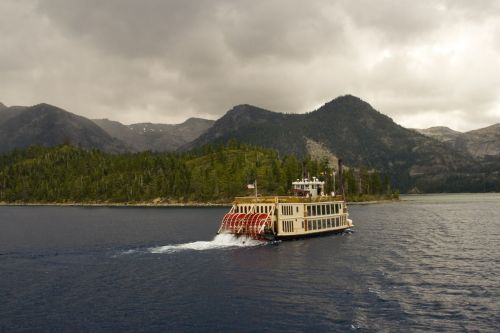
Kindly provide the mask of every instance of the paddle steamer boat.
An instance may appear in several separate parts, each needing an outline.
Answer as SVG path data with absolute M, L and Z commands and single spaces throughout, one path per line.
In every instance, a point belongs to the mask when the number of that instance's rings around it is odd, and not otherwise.
M 218 234 L 223 233 L 228 233 L 240 236 L 247 236 L 254 239 L 267 240 L 294 239 L 321 235 L 325 234 L 342 232 L 353 226 L 352 220 L 350 220 L 343 190 L 341 195 L 332 194 L 324 195 L 325 182 L 313 177 L 312 179 L 303 178 L 292 183 L 293 196 L 260 196 L 236 197 L 230 210 L 223 218 Z M 339 163 L 339 174 L 341 179 L 341 164 Z

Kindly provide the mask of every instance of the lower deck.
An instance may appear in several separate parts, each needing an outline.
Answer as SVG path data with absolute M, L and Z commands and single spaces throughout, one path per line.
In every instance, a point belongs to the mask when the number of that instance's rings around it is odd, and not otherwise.
M 309 233 L 301 233 L 282 235 L 278 235 L 274 237 L 275 239 L 280 240 L 294 240 L 307 238 L 311 238 L 325 236 L 336 234 L 344 232 L 350 228 L 349 226 L 347 227 L 331 229 L 326 229 L 319 232 Z
M 276 236 L 280 237 L 284 236 L 285 237 L 290 236 L 320 234 L 320 233 L 329 232 L 342 231 L 352 226 L 347 213 L 342 213 L 337 215 L 325 216 L 318 216 L 302 218 L 279 220 L 276 221 L 277 227 L 275 231 Z

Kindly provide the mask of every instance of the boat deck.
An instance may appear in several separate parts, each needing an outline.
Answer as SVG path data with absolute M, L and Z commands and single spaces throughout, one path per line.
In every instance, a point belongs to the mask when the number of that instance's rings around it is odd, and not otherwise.
M 307 203 L 326 202 L 339 201 L 344 201 L 344 198 L 340 195 L 332 196 L 327 195 L 327 196 L 306 197 L 292 196 L 259 196 L 257 197 L 253 196 L 241 197 L 237 197 L 233 200 L 235 204 L 252 203 Z

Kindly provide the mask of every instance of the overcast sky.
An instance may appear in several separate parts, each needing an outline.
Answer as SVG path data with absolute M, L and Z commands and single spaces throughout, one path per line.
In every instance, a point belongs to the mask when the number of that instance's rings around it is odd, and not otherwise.
M 340 95 L 351 94 L 358 96 L 405 127 L 424 127 L 443 125 L 459 130 L 470 130 L 500 122 L 500 2 L 475 0 L 433 1 L 317 0 L 313 1 L 271 0 L 256 1 L 152 0 L 1 0 L 0 6 L 0 101 L 7 105 L 30 105 L 45 101 L 89 118 L 110 118 L 124 123 L 145 122 L 179 123 L 192 116 L 217 119 L 234 105 L 246 103 L 281 112 L 301 113 L 311 111 Z

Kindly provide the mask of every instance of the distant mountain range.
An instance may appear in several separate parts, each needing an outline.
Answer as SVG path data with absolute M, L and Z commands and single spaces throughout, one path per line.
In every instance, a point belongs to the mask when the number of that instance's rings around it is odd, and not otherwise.
M 90 120 L 47 104 L 41 104 L 30 107 L 6 107 L 0 103 L 0 152 L 35 144 L 50 146 L 68 141 L 85 148 L 94 148 L 117 153 L 149 150 L 156 151 L 185 151 L 199 148 L 206 144 L 225 143 L 233 139 L 238 142 L 276 149 L 281 154 L 309 155 L 315 158 L 327 159 L 334 164 L 341 156 L 348 166 L 371 168 L 390 174 L 395 184 L 403 191 L 481 191 L 489 189 L 491 184 L 500 180 L 500 124 L 462 134 L 442 126 L 420 130 L 407 129 L 397 124 L 390 118 L 373 109 L 369 104 L 354 96 L 346 95 L 334 99 L 313 112 L 302 114 L 288 114 L 278 113 L 245 104 L 236 106 L 216 121 L 194 118 L 177 125 L 143 123 L 126 125 L 108 119 Z
M 496 156 L 500 155 L 500 123 L 483 128 L 463 133 L 461 132 L 455 131 L 447 127 L 433 127 L 426 129 L 414 129 L 419 133 L 447 144 L 457 151 L 467 152 L 475 157 L 482 158 L 489 156 Z
M 103 129 L 110 135 L 122 141 L 130 150 L 135 152 L 148 150 L 161 152 L 170 151 L 175 151 L 180 147 L 194 140 L 206 131 L 215 121 L 197 118 L 190 118 L 183 123 L 174 125 L 166 124 L 141 123 L 129 125 L 124 125 L 116 121 L 112 121 L 107 119 L 96 119 L 92 121 Z
M 7 107 L 0 103 L 0 152 L 9 151 L 16 148 L 22 148 L 36 144 L 46 146 L 53 146 L 67 142 L 89 149 L 98 149 L 112 153 L 135 152 L 148 150 L 161 152 L 168 151 L 174 151 L 181 146 L 195 139 L 213 124 L 212 120 L 191 118 L 181 124 L 174 125 L 143 123 L 139 124 L 125 125 L 118 122 L 105 119 L 97 120 L 91 120 L 48 104 L 42 103 L 31 107 L 17 106 Z

